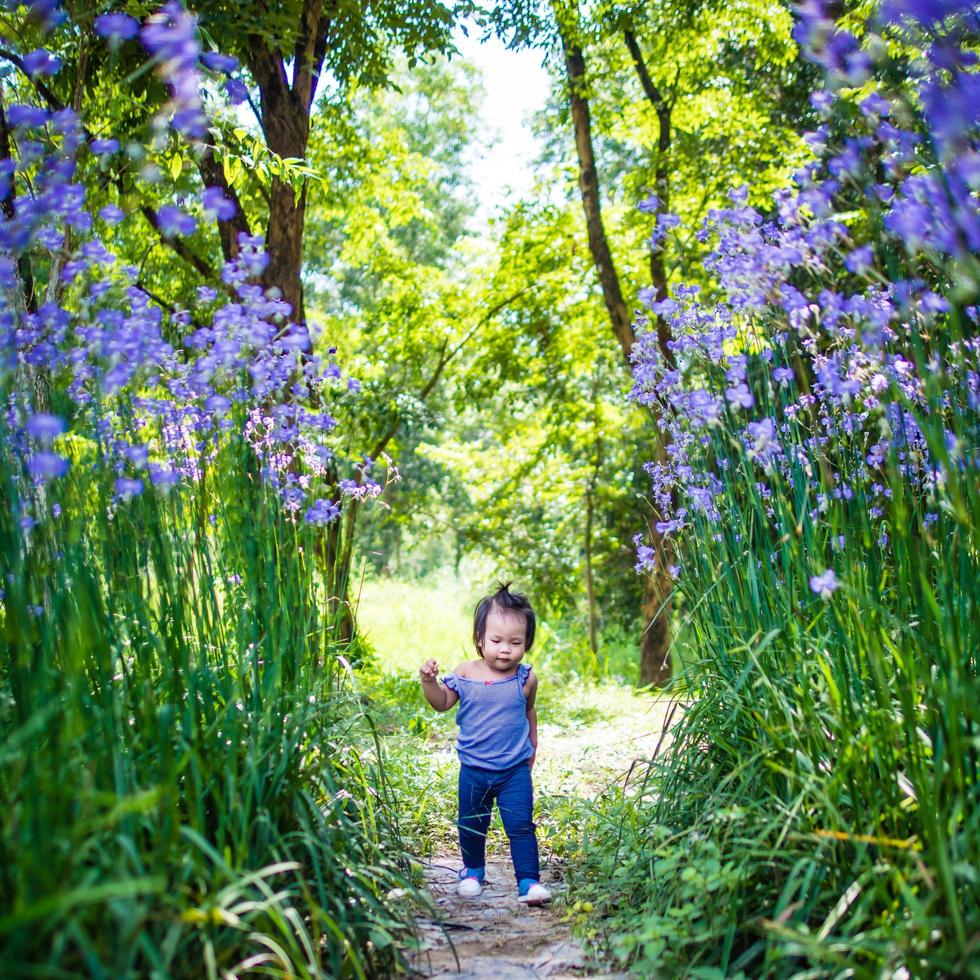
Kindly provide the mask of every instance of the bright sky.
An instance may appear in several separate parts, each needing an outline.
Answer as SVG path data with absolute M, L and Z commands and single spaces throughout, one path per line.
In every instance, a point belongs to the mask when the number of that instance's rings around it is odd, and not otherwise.
M 497 141 L 490 149 L 475 155 L 470 164 L 480 204 L 478 218 L 485 220 L 501 205 L 525 195 L 531 190 L 533 179 L 531 165 L 539 147 L 530 129 L 530 116 L 544 105 L 549 91 L 549 80 L 542 63 L 541 53 L 536 51 L 509 51 L 495 36 L 481 44 L 479 30 L 471 29 L 468 38 L 457 28 L 454 40 L 463 58 L 479 67 L 483 72 L 486 97 L 481 107 L 481 122 L 487 141 Z

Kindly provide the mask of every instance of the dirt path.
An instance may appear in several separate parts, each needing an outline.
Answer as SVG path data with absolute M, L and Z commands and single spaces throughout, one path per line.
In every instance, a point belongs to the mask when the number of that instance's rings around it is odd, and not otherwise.
M 587 968 L 586 953 L 570 932 L 555 906 L 532 908 L 518 902 L 512 869 L 507 858 L 488 860 L 484 893 L 477 899 L 462 899 L 455 894 L 457 871 L 461 864 L 457 855 L 438 855 L 425 865 L 426 884 L 438 912 L 438 919 L 420 919 L 419 924 L 423 939 L 423 949 L 414 956 L 413 966 L 421 977 L 434 977 L 448 975 L 467 980 L 541 978 L 581 977 Z M 542 870 L 542 880 L 557 896 L 563 885 L 546 862 Z
M 478 899 L 462 899 L 455 894 L 460 857 L 448 844 L 424 863 L 425 880 L 437 916 L 418 920 L 422 947 L 408 955 L 412 967 L 420 977 L 452 976 L 466 980 L 519 980 L 523 978 L 624 977 L 628 975 L 604 972 L 601 964 L 594 963 L 563 920 L 565 888 L 558 863 L 542 848 L 542 880 L 556 897 L 552 905 L 533 909 L 518 902 L 512 868 L 502 834 L 491 829 L 485 890 Z M 541 798 L 568 796 L 591 798 L 611 783 L 621 780 L 636 760 L 649 759 L 660 742 L 670 703 L 618 693 L 614 704 L 600 692 L 594 705 L 580 703 L 581 721 L 565 718 L 562 725 L 541 725 L 541 754 L 535 770 L 536 795 Z M 451 751 L 451 745 L 442 744 L 443 753 Z

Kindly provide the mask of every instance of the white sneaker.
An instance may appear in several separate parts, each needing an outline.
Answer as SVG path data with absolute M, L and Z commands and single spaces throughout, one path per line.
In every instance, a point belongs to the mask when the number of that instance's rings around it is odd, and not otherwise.
M 475 877 L 469 877 L 461 878 L 457 886 L 456 892 L 460 897 L 471 898 L 479 897 L 482 893 L 482 883 Z
M 551 902 L 552 898 L 550 891 L 540 883 L 534 883 L 530 887 L 525 895 L 519 895 L 518 901 L 530 905 L 543 905 Z

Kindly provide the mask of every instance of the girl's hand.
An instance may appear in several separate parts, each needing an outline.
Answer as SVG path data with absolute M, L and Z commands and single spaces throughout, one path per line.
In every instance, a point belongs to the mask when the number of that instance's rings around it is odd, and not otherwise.
M 434 659 L 428 659 L 419 669 L 419 673 L 422 683 L 430 683 L 436 680 L 438 673 L 438 662 Z

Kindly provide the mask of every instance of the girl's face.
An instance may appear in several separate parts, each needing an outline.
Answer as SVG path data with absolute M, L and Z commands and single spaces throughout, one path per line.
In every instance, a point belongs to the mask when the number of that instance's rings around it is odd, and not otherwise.
M 487 616 L 485 631 L 481 647 L 481 652 L 484 660 L 492 669 L 503 672 L 512 672 L 524 657 L 526 650 L 526 624 L 524 616 L 493 608 Z

